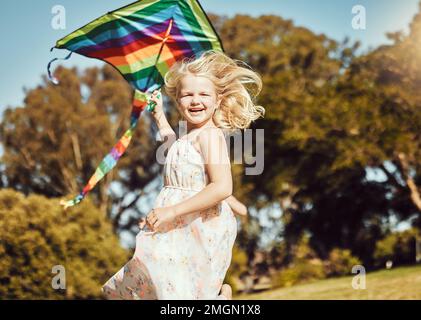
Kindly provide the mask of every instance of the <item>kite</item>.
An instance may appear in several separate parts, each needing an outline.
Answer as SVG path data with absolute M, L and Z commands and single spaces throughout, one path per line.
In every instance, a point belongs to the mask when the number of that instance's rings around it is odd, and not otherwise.
M 166 73 L 174 63 L 185 58 L 194 58 L 209 50 L 223 51 L 221 41 L 200 4 L 197 0 L 141 0 L 108 13 L 96 19 L 56 42 L 54 49 L 66 49 L 71 52 L 63 59 L 68 59 L 73 52 L 92 58 L 103 60 L 116 68 L 134 89 L 130 126 L 124 134 L 111 150 L 109 154 L 105 156 L 84 188 L 74 199 L 66 201 L 62 200 L 61 204 L 66 208 L 81 202 L 89 191 L 114 167 L 129 145 L 140 115 L 144 109 L 152 112 L 154 105 L 150 99 L 152 91 L 160 89 L 164 82 L 164 77 Z M 52 76 L 50 71 L 51 63 L 59 59 L 55 57 L 48 65 L 48 75 L 53 83 L 58 84 L 58 80 Z

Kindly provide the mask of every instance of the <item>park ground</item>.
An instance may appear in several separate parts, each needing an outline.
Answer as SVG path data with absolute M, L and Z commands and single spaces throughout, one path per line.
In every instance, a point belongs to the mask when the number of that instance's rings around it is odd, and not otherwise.
M 414 299 L 421 300 L 421 265 L 416 266 L 395 268 L 367 273 L 366 278 L 366 289 L 354 289 L 352 285 L 352 280 L 355 275 L 344 277 L 320 280 L 310 283 L 302 284 L 286 288 L 280 288 L 252 294 L 241 294 L 234 296 L 234 300 L 399 300 Z

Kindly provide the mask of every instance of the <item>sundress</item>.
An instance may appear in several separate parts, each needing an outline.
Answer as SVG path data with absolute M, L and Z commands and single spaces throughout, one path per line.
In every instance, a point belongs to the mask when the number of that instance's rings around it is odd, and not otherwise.
M 172 299 L 183 300 L 198 300 L 225 299 L 224 295 L 219 295 L 221 287 L 232 258 L 232 250 L 237 234 L 237 222 L 232 210 L 225 200 L 212 207 L 202 211 L 178 217 L 166 226 L 162 231 L 154 232 L 145 228 L 136 235 L 136 247 L 133 257 L 113 276 L 102 286 L 102 291 L 106 299 L 143 300 L 153 299 L 164 300 Z M 169 206 L 176 204 L 198 193 L 209 183 L 202 155 L 189 139 L 179 138 L 171 146 L 168 151 L 163 170 L 164 186 L 155 201 L 154 208 Z

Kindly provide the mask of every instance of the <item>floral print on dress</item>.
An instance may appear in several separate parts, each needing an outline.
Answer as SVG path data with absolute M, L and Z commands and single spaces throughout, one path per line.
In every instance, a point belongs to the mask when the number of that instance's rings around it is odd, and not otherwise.
M 161 232 L 150 232 L 150 230 L 141 230 L 136 237 L 136 249 L 131 260 L 103 285 L 102 292 L 107 299 L 141 300 L 156 299 L 162 300 L 171 299 L 181 299 L 186 300 L 201 299 L 225 299 L 219 292 L 231 261 L 233 247 L 237 233 L 237 221 L 230 207 L 226 202 L 222 201 L 214 207 L 195 213 L 176 218 L 165 226 Z M 164 178 L 164 186 L 155 201 L 154 208 L 173 205 L 193 196 L 205 187 L 208 183 L 203 158 L 199 152 L 189 140 L 177 139 L 169 149 L 163 170 Z

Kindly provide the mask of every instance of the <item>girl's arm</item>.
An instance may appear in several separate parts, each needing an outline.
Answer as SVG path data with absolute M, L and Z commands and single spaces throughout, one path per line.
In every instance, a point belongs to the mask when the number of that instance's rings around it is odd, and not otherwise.
M 176 134 L 168 122 L 164 112 L 163 109 L 163 101 L 161 92 L 157 90 L 155 90 L 150 99 L 156 103 L 156 105 L 154 109 L 151 113 L 153 118 L 157 125 L 161 139 L 165 141 L 165 137 L 171 136 L 170 137 L 175 139 L 176 135 Z
M 214 206 L 223 200 L 231 196 L 232 192 L 232 184 L 231 167 L 225 139 L 221 130 L 216 128 L 211 127 L 203 130 L 199 135 L 199 142 L 205 165 L 209 178 L 209 184 L 199 192 L 190 198 L 182 202 L 172 206 L 171 208 L 176 216 L 182 216 L 191 213 L 204 210 Z
M 226 199 L 225 200 L 229 205 L 234 213 L 235 214 L 242 216 L 246 216 L 247 214 L 247 207 L 241 202 L 232 195 Z

